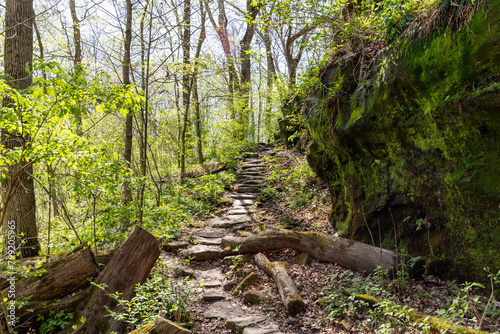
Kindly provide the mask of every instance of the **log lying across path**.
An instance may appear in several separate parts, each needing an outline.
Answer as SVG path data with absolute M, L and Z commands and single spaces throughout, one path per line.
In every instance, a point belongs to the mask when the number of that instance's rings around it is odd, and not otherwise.
M 61 298 L 89 284 L 89 279 L 98 277 L 99 271 L 94 255 L 86 242 L 68 253 L 58 258 L 52 258 L 46 263 L 40 266 L 37 270 L 43 272 L 40 276 L 34 276 L 23 278 L 16 282 L 16 299 L 20 300 L 31 295 L 33 300 L 43 301 Z M 8 296 L 7 289 L 1 291 L 4 296 Z
M 125 323 L 117 321 L 110 317 L 104 306 L 115 312 L 121 311 L 116 301 L 107 294 L 119 292 L 122 299 L 129 299 L 133 296 L 136 285 L 145 281 L 160 254 L 160 241 L 141 227 L 136 226 L 122 245 L 106 266 L 103 271 L 99 272 L 95 257 L 90 248 L 85 244 L 81 245 L 71 252 L 61 257 L 51 258 L 49 262 L 41 266 L 45 271 L 41 276 L 24 278 L 16 282 L 16 298 L 20 299 L 29 296 L 33 296 L 28 304 L 17 310 L 16 315 L 20 317 L 20 324 L 35 326 L 38 316 L 49 317 L 51 311 L 56 313 L 61 310 L 74 314 L 74 323 L 69 324 L 61 333 L 81 333 L 96 334 L 114 332 L 123 333 L 126 327 Z M 107 287 L 103 290 L 93 285 L 85 288 L 89 284 L 89 278 L 95 278 L 97 285 Z M 18 332 L 24 332 L 28 329 L 24 327 Z M 79 326 L 74 332 L 72 325 Z M 84 323 L 79 323 L 82 318 L 86 319 Z M 72 292 L 74 295 L 63 298 Z
M 373 273 L 379 266 L 383 269 L 393 273 L 396 271 L 398 264 L 398 257 L 395 252 L 355 241 L 322 233 L 310 232 L 301 232 L 285 230 L 272 230 L 264 233 L 248 237 L 237 237 L 227 236 L 222 239 L 221 246 L 224 250 L 221 255 L 224 256 L 235 254 L 253 254 L 265 251 L 287 248 L 293 249 L 303 253 L 307 253 L 319 261 L 335 263 L 360 272 Z
M 254 256 L 257 266 L 273 278 L 277 285 L 281 299 L 289 315 L 294 316 L 305 309 L 305 304 L 292 280 L 287 273 L 286 268 L 286 263 L 280 262 L 270 262 L 265 255 L 260 253 Z
M 108 316 L 104 306 L 106 305 L 111 311 L 119 312 L 120 308 L 115 300 L 107 295 L 111 293 L 119 292 L 121 298 L 128 300 L 132 298 L 135 290 L 136 284 L 144 282 L 152 269 L 161 252 L 161 245 L 160 241 L 148 232 L 139 226 L 135 226 L 132 232 L 115 254 L 109 263 L 96 279 L 96 284 L 102 286 L 108 286 L 104 290 L 91 286 L 89 290 L 90 297 L 83 310 L 76 319 L 83 317 L 87 320 L 75 330 L 74 334 L 80 333 L 93 334 L 103 334 L 111 332 L 123 333 L 126 327 L 126 323 L 117 321 Z

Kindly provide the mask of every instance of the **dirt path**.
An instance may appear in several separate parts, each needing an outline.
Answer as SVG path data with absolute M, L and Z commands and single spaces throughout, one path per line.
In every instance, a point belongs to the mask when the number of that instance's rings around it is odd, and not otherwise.
M 253 216 L 255 203 L 265 186 L 263 182 L 267 168 L 260 159 L 272 153 L 268 148 L 258 151 L 245 154 L 237 171 L 237 177 L 233 191 L 226 195 L 232 200 L 232 206 L 223 216 L 210 219 L 199 226 L 187 229 L 181 238 L 165 247 L 169 251 L 180 251 L 184 260 L 184 265 L 178 278 L 188 275 L 204 283 L 205 290 L 202 299 L 194 304 L 191 309 L 196 319 L 194 333 L 243 333 L 248 334 L 311 333 L 333 333 L 333 330 L 320 330 L 326 323 L 326 316 L 314 302 L 317 293 L 310 293 L 303 298 L 309 306 L 307 311 L 293 317 L 288 317 L 279 298 L 276 286 L 270 277 L 256 267 L 251 256 L 232 256 L 221 260 L 221 239 L 226 235 L 244 236 L 256 232 L 261 224 Z M 298 268 L 294 271 L 296 265 L 291 262 L 291 277 L 299 281 L 297 287 L 301 287 L 300 281 L 308 276 L 314 277 L 310 283 L 317 283 L 318 279 L 315 275 L 318 266 L 331 272 L 333 265 L 316 263 L 308 267 L 311 273 L 304 273 L 305 268 Z M 288 259 L 292 261 L 297 254 L 293 251 L 267 252 L 271 258 Z M 236 285 L 251 273 L 256 281 L 238 293 L 234 293 Z

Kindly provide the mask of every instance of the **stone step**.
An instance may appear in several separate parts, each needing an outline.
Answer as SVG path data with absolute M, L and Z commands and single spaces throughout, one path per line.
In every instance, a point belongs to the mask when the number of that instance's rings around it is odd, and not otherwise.
M 243 169 L 256 168 L 263 168 L 263 169 L 267 167 L 261 163 L 245 163 L 241 166 Z
M 202 245 L 215 246 L 219 246 L 221 242 L 221 238 L 212 238 L 196 237 L 196 240 L 198 244 Z
M 242 184 L 247 185 L 251 185 L 262 186 L 260 185 L 264 184 L 263 180 L 260 178 L 256 179 L 248 179 L 243 182 L 242 183 Z
M 266 320 L 269 317 L 262 315 L 245 315 L 247 316 L 242 316 L 238 317 L 230 318 L 226 320 L 226 328 L 231 329 L 234 333 L 238 333 L 241 334 L 246 327 L 253 327 L 258 324 Z
M 246 207 L 251 206 L 255 204 L 255 201 L 252 199 L 237 199 L 239 200 L 235 200 L 233 204 L 233 207 Z
M 245 152 L 244 155 L 245 158 L 259 158 L 259 152 Z
M 209 238 L 221 238 L 229 234 L 230 233 L 223 229 L 213 228 L 205 228 L 194 232 L 193 234 L 196 236 L 200 237 Z
M 241 317 L 246 313 L 237 304 L 224 301 L 219 301 L 209 306 L 209 308 L 202 314 L 206 318 L 217 318 L 226 320 L 230 318 Z
M 249 215 L 256 211 L 255 210 L 248 208 L 241 208 L 237 209 L 233 209 L 227 212 L 229 213 L 226 214 L 231 215 Z
M 227 196 L 231 197 L 229 198 L 238 199 L 256 199 L 258 196 L 258 194 L 246 194 L 238 193 L 234 193 Z
M 260 187 L 252 186 L 241 186 L 235 189 L 235 191 L 239 193 L 257 193 L 260 191 Z
M 217 218 L 214 218 L 208 221 L 208 224 L 212 226 L 213 228 L 217 228 L 215 226 L 222 223 L 232 222 L 239 223 L 243 223 L 251 221 L 251 217 L 250 216 L 240 215 L 230 215 L 226 216 Z
M 219 246 L 196 245 L 187 249 L 182 252 L 182 256 L 185 258 L 191 258 L 192 260 L 201 261 L 212 260 L 219 259 L 220 255 L 219 254 Z
M 215 289 L 206 289 L 203 296 L 203 300 L 206 301 L 218 301 L 226 299 L 226 298 L 223 292 L 219 290 Z
M 279 329 L 279 325 L 267 325 L 269 326 L 255 327 L 247 327 L 243 330 L 243 334 L 283 334 Z
M 239 176 L 244 177 L 262 176 L 263 176 L 262 172 L 264 171 L 262 170 L 260 170 L 248 169 L 243 172 L 239 174 Z

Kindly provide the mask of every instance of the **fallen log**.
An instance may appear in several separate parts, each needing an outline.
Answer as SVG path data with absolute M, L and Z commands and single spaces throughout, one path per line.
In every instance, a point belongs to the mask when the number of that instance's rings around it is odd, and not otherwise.
M 189 334 L 192 332 L 170 321 L 161 317 L 149 322 L 140 328 L 133 331 L 128 334 Z
M 319 261 L 323 261 L 332 263 L 336 263 L 345 267 L 361 272 L 373 273 L 379 265 L 382 269 L 387 270 L 391 273 L 395 273 L 398 265 L 398 257 L 395 252 L 355 241 L 322 233 L 312 232 L 302 232 L 283 230 L 271 230 L 264 233 L 248 237 L 239 237 L 227 236 L 222 238 L 221 246 L 224 250 L 221 252 L 221 256 L 225 256 L 237 254 L 253 254 L 265 251 L 287 248 L 294 249 L 301 253 L 307 253 Z M 238 249 L 237 253 L 234 249 Z
M 265 255 L 260 253 L 254 256 L 257 266 L 273 278 L 277 285 L 281 299 L 289 315 L 294 316 L 305 309 L 305 304 L 300 295 L 295 285 L 286 271 L 286 264 L 282 262 L 270 262 Z
M 121 298 L 129 300 L 133 297 L 136 285 L 145 281 L 159 256 L 161 251 L 161 245 L 160 241 L 148 232 L 139 226 L 135 226 L 132 232 L 96 279 L 96 286 L 106 287 L 103 289 L 92 286 L 83 294 L 89 294 L 83 310 L 75 319 L 85 318 L 85 322 L 78 327 L 73 333 L 78 334 L 84 333 L 89 334 L 103 334 L 111 332 L 123 333 L 126 327 L 126 323 L 115 320 L 109 316 L 105 306 L 111 311 L 120 313 L 121 309 L 116 300 L 107 294 L 118 292 Z
M 65 255 L 50 259 L 36 270 L 43 272 L 40 276 L 31 276 L 22 278 L 15 283 L 15 292 L 16 300 L 20 300 L 27 297 L 32 296 L 31 300 L 43 301 L 61 298 L 89 284 L 89 279 L 98 277 L 99 271 L 94 255 L 86 242 Z M 2 291 L 3 296 L 8 296 L 9 286 Z
M 419 323 L 426 324 L 430 325 L 432 331 L 443 333 L 453 334 L 457 333 L 484 334 L 489 334 L 486 332 L 469 328 L 458 325 L 451 322 L 447 320 L 442 320 L 439 318 L 433 316 L 427 315 L 416 310 L 411 310 L 404 313 L 409 315 L 410 319 L 414 323 Z M 355 299 L 364 301 L 373 306 L 385 302 L 382 300 L 378 299 L 373 296 L 369 294 L 354 294 Z M 403 307 L 398 305 L 393 305 L 394 309 L 399 310 L 403 309 Z M 342 289 L 342 293 L 348 296 L 352 295 Z

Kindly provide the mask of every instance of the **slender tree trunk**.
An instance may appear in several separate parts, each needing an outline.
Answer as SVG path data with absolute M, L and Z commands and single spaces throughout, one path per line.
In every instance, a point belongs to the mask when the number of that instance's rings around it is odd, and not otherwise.
M 38 255 L 40 248 L 36 218 L 36 207 L 33 175 L 33 164 L 21 158 L 19 162 L 10 166 L 8 179 L 2 185 L 3 207 L 5 211 L 3 215 L 3 227 L 6 237 L 10 226 L 15 226 L 16 233 L 24 240 L 23 245 L 16 239 L 16 247 L 20 247 L 21 257 L 29 257 Z M 5 75 L 8 84 L 13 87 L 22 90 L 30 86 L 32 82 L 32 77 L 25 67 L 32 68 L 33 42 L 33 0 L 7 0 L 5 7 L 5 49 L 4 53 Z M 17 133 L 8 134 L 2 131 L 2 141 L 6 149 L 14 149 L 29 145 L 30 137 Z M 4 99 L 6 105 L 12 102 Z M 10 187 L 11 193 L 7 193 Z
M 201 24 L 201 30 L 197 45 L 195 57 L 195 68 L 192 81 L 193 91 L 193 98 L 195 110 L 195 126 L 197 141 L 197 150 L 198 160 L 199 164 L 203 164 L 204 160 L 203 152 L 202 139 L 202 129 L 200 111 L 200 104 L 198 90 L 198 74 L 199 70 L 198 65 L 198 61 L 201 52 L 201 48 L 206 36 L 205 30 L 206 12 L 204 9 L 203 0 L 200 0 Z
M 141 143 L 140 147 L 141 167 L 141 175 L 143 178 L 143 183 L 141 186 L 139 196 L 140 201 L 139 206 L 139 224 L 141 225 L 143 221 L 144 195 L 146 186 L 147 162 L 148 131 L 148 120 L 149 98 L 149 75 L 150 55 L 152 38 L 152 22 L 149 22 L 147 48 L 144 37 L 144 26 L 148 12 L 150 1 L 147 1 L 145 5 L 140 25 L 141 35 L 141 60 L 142 68 L 141 72 L 142 76 L 141 86 L 145 95 L 145 104 L 143 108 L 141 108 Z M 152 19 L 152 15 L 150 12 L 150 19 Z
M 243 127 L 240 140 L 246 138 L 250 132 L 250 128 L 249 124 L 250 120 L 250 108 L 251 72 L 251 60 L 250 49 L 255 31 L 254 21 L 260 10 L 260 6 L 252 6 L 253 1 L 247 0 L 247 9 L 246 14 L 249 19 L 247 24 L 247 28 L 244 36 L 240 42 L 240 51 L 241 73 L 238 93 L 239 107 L 239 122 Z
M 191 91 L 190 82 L 190 43 L 191 9 L 191 4 L 190 0 L 184 0 L 183 25 L 183 38 L 182 43 L 184 72 L 182 79 L 182 97 L 184 113 L 183 114 L 183 121 L 181 133 L 181 153 L 180 157 L 181 167 L 181 180 L 185 178 L 186 141 L 186 133 L 189 119 L 190 97 L 190 89 Z
M 78 18 L 76 11 L 76 0 L 69 0 L 70 11 L 73 23 L 73 33 L 75 53 L 74 56 L 74 66 L 75 74 L 77 78 L 81 75 L 82 69 L 82 44 L 80 26 L 80 21 Z M 76 131 L 77 135 L 81 136 L 83 135 L 82 122 L 82 115 L 81 111 L 82 107 L 80 104 L 79 109 L 75 116 L 76 118 Z
M 126 0 L 126 9 L 127 13 L 126 18 L 124 49 L 124 57 L 122 70 L 123 78 L 123 84 L 125 87 L 131 83 L 130 78 L 130 72 L 131 62 L 130 57 L 132 34 L 132 7 L 131 0 Z M 131 169 L 133 134 L 133 117 L 130 109 L 126 116 L 125 127 L 124 159 L 128 171 L 132 170 Z M 132 200 L 132 191 L 130 187 L 130 183 L 127 178 L 123 185 L 123 206 L 126 207 Z M 130 217 L 128 213 L 122 218 L 121 229 L 125 230 L 130 227 Z

